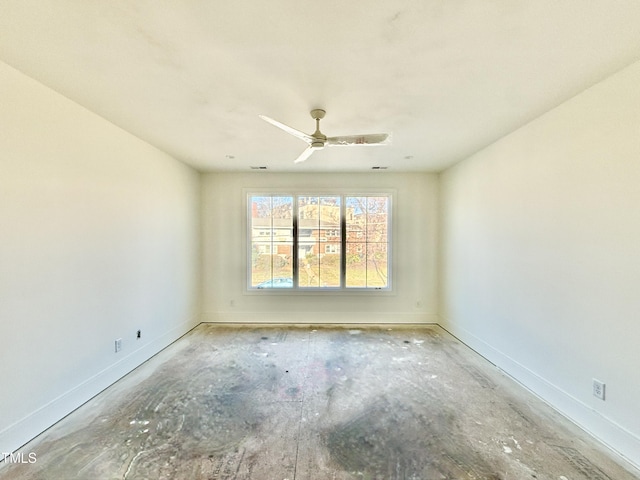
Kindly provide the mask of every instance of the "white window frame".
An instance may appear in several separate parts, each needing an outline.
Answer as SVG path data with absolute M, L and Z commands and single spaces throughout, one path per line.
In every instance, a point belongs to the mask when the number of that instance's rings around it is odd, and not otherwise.
M 395 216 L 395 205 L 396 189 L 368 189 L 364 188 L 354 189 L 307 189 L 303 190 L 291 189 L 261 189 L 243 188 L 243 207 L 246 214 L 243 224 L 245 247 L 245 257 L 244 268 L 246 273 L 244 294 L 253 295 L 368 295 L 396 295 L 392 281 L 395 276 L 393 236 L 396 228 L 394 220 Z M 345 197 L 364 197 L 387 196 L 389 201 L 388 212 L 387 247 L 387 287 L 348 287 L 344 286 L 336 287 L 307 287 L 298 285 L 294 288 L 265 288 L 261 289 L 251 286 L 251 225 L 250 196 L 293 196 L 295 205 L 299 196 L 341 196 L 341 205 L 345 204 Z M 342 230 L 340 256 L 346 255 L 346 248 L 344 248 L 346 240 L 345 232 Z M 346 220 L 346 215 L 344 211 L 340 218 L 343 224 Z M 294 218 L 297 214 L 297 208 L 294 208 Z

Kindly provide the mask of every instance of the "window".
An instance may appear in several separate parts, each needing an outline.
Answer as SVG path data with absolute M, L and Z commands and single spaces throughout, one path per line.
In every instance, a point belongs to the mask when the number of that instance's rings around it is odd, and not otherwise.
M 326 290 L 354 290 L 389 289 L 390 260 L 389 255 L 391 194 L 363 195 L 334 195 L 248 194 L 249 221 L 248 226 L 249 248 L 248 286 L 250 290 L 272 288 L 313 291 Z
M 328 254 L 335 254 L 339 253 L 339 247 L 338 245 L 330 244 L 326 244 L 325 247 L 325 253 Z

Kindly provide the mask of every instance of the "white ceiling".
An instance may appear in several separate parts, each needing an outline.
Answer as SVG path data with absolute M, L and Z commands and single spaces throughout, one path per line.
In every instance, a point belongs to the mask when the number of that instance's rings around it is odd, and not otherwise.
M 360 171 L 387 165 L 390 171 L 439 171 L 475 152 L 640 58 L 640 3 L 636 0 L 396 0 L 392 1 L 218 0 L 1 0 L 0 5 L 0 59 L 55 90 L 199 170 L 246 170 L 251 166 L 265 165 L 272 171 Z M 257 118 L 262 113 L 311 134 L 315 125 L 308 112 L 316 106 L 328 111 L 321 128 L 326 135 L 392 132 L 392 146 L 329 148 L 316 153 L 305 164 L 292 164 L 307 144 Z

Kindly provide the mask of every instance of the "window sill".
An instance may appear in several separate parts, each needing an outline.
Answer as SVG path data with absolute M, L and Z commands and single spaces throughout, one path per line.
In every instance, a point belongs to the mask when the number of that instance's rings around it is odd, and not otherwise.
M 368 289 L 362 289 L 322 288 L 314 289 L 300 288 L 296 289 L 286 288 L 273 288 L 253 289 L 245 289 L 244 294 L 247 295 L 286 296 L 394 296 L 397 294 L 390 288 Z

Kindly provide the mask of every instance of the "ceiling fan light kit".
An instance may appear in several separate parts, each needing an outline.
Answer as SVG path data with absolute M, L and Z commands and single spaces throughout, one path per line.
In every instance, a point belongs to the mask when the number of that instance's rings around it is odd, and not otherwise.
M 320 131 L 320 121 L 326 115 L 326 111 L 322 109 L 313 109 L 310 113 L 311 117 L 316 121 L 316 129 L 314 133 L 310 135 L 295 129 L 264 115 L 259 115 L 260 118 L 290 134 L 304 141 L 309 145 L 293 163 L 300 163 L 306 161 L 314 151 L 323 149 L 326 146 L 368 146 L 385 145 L 389 144 L 390 136 L 384 133 L 378 134 L 368 134 L 328 137 Z

